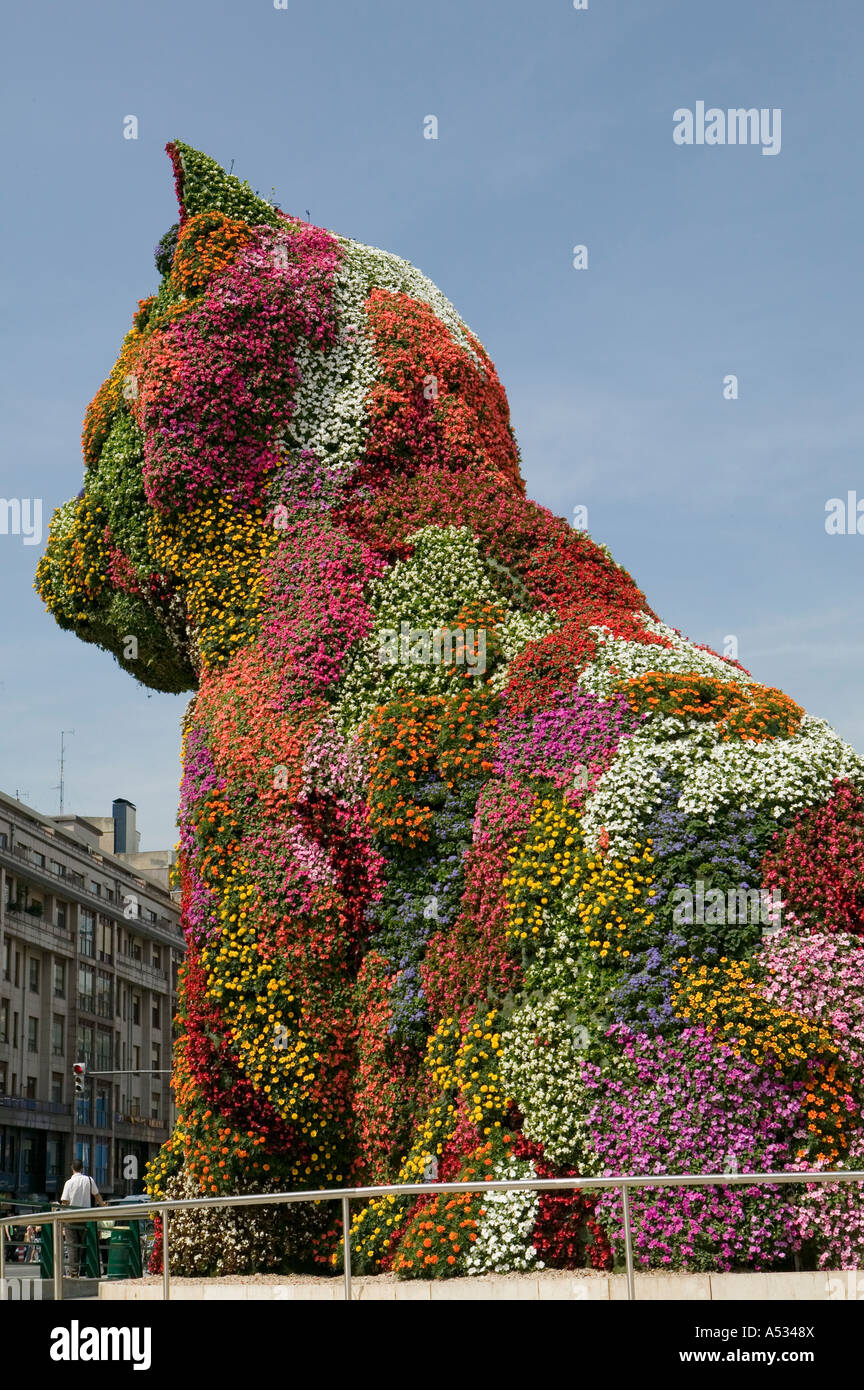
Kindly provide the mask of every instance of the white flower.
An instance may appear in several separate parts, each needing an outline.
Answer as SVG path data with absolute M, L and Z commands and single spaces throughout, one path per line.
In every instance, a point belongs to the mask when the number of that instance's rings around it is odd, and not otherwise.
M 469 1274 L 503 1273 L 541 1267 L 538 1263 L 535 1248 L 530 1242 L 539 1204 L 539 1196 L 536 1191 L 484 1192 L 482 1214 L 478 1217 L 477 1236 L 467 1255 L 466 1264 Z M 494 1179 L 503 1180 L 537 1177 L 536 1169 L 531 1161 L 512 1159 L 497 1162 L 493 1169 Z

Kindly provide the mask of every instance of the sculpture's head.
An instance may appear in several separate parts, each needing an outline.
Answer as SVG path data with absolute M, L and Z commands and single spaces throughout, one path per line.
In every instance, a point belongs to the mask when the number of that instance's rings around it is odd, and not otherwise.
M 207 157 L 176 142 L 170 146 L 181 217 L 156 247 L 159 289 L 139 305 L 113 370 L 87 410 L 83 432 L 85 483 L 79 495 L 56 510 L 36 586 L 60 625 L 109 650 L 139 681 L 159 691 L 194 689 L 202 664 L 223 659 L 252 637 L 263 564 L 278 535 L 279 511 L 367 489 L 389 474 L 427 464 L 486 473 L 502 490 L 523 491 L 505 395 L 490 359 L 441 293 L 412 264 L 285 215 Z

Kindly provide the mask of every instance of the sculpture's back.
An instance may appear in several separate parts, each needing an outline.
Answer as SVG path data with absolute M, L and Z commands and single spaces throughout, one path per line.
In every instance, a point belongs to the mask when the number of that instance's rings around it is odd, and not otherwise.
M 171 145 L 182 219 L 158 247 L 159 292 L 141 303 L 117 364 L 85 417 L 85 489 L 57 513 L 37 583 L 57 621 L 110 650 L 138 679 L 158 690 L 196 690 L 185 721 L 180 813 L 183 914 L 188 943 L 175 1062 L 178 1126 L 148 1175 L 151 1192 L 191 1195 L 493 1174 L 757 1170 L 861 1159 L 858 1045 L 864 1043 L 862 761 L 825 726 L 727 659 L 691 644 L 657 619 L 628 575 L 589 537 L 525 498 L 504 392 L 488 356 L 437 289 L 408 263 L 285 216 L 194 150 Z M 354 1247 L 362 1266 L 428 1274 L 609 1261 L 619 1238 L 617 1199 L 519 1197 L 383 1202 L 358 1213 Z M 776 1266 L 808 1240 L 830 1264 L 857 1221 L 858 1197 L 717 1190 L 638 1195 L 634 1213 L 638 1256 L 646 1265 Z M 178 1220 L 177 1267 L 228 1272 L 328 1262 L 338 1256 L 334 1214 L 324 1206 Z

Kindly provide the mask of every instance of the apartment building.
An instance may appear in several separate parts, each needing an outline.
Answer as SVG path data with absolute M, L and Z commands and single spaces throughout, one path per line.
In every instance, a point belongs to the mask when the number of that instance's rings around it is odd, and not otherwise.
M 111 817 L 44 816 L 0 792 L 0 1201 L 37 1202 L 58 1197 L 73 1157 L 81 1158 L 103 1192 L 117 1196 L 141 1190 L 145 1165 L 169 1135 L 171 1123 L 170 1067 L 178 972 L 184 952 L 178 904 L 167 886 L 171 854 L 140 854 L 134 804 L 121 798 L 114 802 Z M 72 1066 L 85 1063 L 82 1093 L 77 1094 Z

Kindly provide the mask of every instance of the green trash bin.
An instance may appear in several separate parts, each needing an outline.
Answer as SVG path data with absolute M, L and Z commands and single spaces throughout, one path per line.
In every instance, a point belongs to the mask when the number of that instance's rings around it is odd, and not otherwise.
M 141 1240 L 138 1221 L 131 1221 L 126 1225 L 121 1226 L 115 1225 L 111 1232 L 109 1248 L 107 1279 L 142 1278 Z

